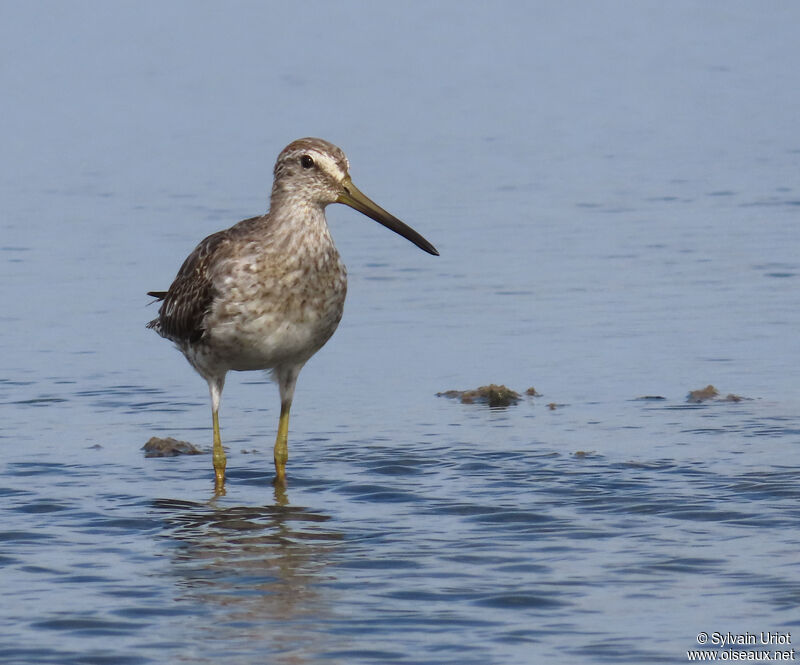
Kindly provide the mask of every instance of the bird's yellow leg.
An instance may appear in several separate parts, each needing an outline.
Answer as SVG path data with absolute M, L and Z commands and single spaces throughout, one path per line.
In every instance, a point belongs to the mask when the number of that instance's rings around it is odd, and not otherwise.
M 291 402 L 286 401 L 281 403 L 281 410 L 278 431 L 274 451 L 274 458 L 276 473 L 275 484 L 285 486 L 286 482 L 286 475 L 285 468 L 288 457 L 288 437 L 289 415 Z
M 226 462 L 226 458 L 224 450 L 222 446 L 220 433 L 218 411 L 212 409 L 213 429 L 213 450 L 212 455 L 215 474 L 215 491 L 218 493 L 224 493 L 224 486 Z
M 225 374 L 218 376 L 206 376 L 210 392 L 212 411 L 213 433 L 213 445 L 212 456 L 215 475 L 215 495 L 225 495 L 224 484 L 225 476 L 226 458 L 221 440 L 218 415 L 222 392 L 224 386 Z

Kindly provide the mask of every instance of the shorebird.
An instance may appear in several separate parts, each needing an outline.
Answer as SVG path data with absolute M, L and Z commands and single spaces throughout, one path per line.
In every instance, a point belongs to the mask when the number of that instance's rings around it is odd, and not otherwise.
M 286 485 L 289 415 L 298 375 L 305 363 L 322 347 L 335 331 L 342 316 L 347 286 L 346 271 L 331 237 L 324 210 L 331 203 L 344 203 L 394 231 L 433 256 L 439 254 L 433 245 L 411 228 L 373 202 L 353 185 L 349 172 L 349 162 L 341 149 L 320 138 L 302 138 L 291 143 L 277 156 L 269 211 L 206 237 L 185 260 L 168 290 L 147 293 L 162 302 L 157 317 L 146 325 L 176 344 L 196 371 L 208 382 L 211 400 L 213 432 L 213 462 L 216 492 L 224 492 L 226 457 L 221 441 L 218 412 L 226 375 L 230 371 L 270 370 L 279 388 L 281 407 L 274 453 L 276 485 Z

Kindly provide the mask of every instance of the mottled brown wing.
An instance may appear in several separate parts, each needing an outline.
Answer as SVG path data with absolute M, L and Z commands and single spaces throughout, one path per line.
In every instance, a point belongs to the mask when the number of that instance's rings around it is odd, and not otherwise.
M 209 271 L 209 266 L 213 263 L 215 254 L 225 243 L 231 230 L 225 230 L 211 235 L 204 239 L 185 260 L 167 293 L 155 291 L 147 293 L 162 301 L 158 317 L 149 323 L 146 327 L 155 329 L 160 335 L 178 343 L 194 343 L 200 340 L 204 333 L 204 320 L 210 310 L 215 294 L 213 283 Z

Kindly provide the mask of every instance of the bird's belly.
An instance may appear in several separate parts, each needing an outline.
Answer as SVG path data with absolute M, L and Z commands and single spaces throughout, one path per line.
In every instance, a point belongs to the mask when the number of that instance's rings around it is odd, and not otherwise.
M 313 298 L 301 299 L 282 303 L 277 308 L 274 301 L 268 301 L 271 305 L 260 308 L 254 307 L 245 300 L 235 300 L 222 303 L 210 313 L 208 332 L 208 347 L 214 349 L 215 354 L 223 359 L 229 369 L 240 371 L 270 369 L 286 363 L 303 363 L 321 348 L 335 331 L 342 316 L 345 294 L 343 290 L 334 289 L 327 293 L 317 293 Z

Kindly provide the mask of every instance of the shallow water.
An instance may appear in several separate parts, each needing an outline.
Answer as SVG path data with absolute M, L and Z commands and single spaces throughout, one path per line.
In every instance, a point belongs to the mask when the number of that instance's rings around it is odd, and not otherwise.
M 4 5 L 0 22 L 0 76 L 4 97 L 0 274 L 6 293 L 0 319 L 0 402 L 2 412 L 0 660 L 4 663 L 600 663 L 685 662 L 699 632 L 790 632 L 797 626 L 800 591 L 798 557 L 800 434 L 798 242 L 797 7 L 793 4 L 604 3 L 603 7 L 507 4 L 504 12 L 462 3 L 389 10 L 357 3 L 317 4 L 311 9 L 174 3 Z M 229 376 L 220 420 L 229 454 L 227 495 L 213 498 L 210 454 L 149 460 L 140 448 L 152 436 L 174 436 L 210 448 L 210 418 L 205 385 L 171 346 L 143 328 L 155 311 L 143 293 L 166 287 L 184 257 L 202 236 L 264 209 L 274 157 L 290 139 L 309 134 L 326 137 L 346 149 L 358 187 L 427 236 L 443 254 L 434 259 L 350 210 L 329 209 L 334 236 L 350 272 L 348 301 L 341 329 L 300 375 L 290 437 L 289 488 L 278 494 L 271 485 L 271 448 L 277 421 L 277 389 L 258 373 Z M 506 409 L 461 404 L 434 394 L 494 382 L 543 393 Z M 686 393 L 710 383 L 746 399 L 687 404 Z

